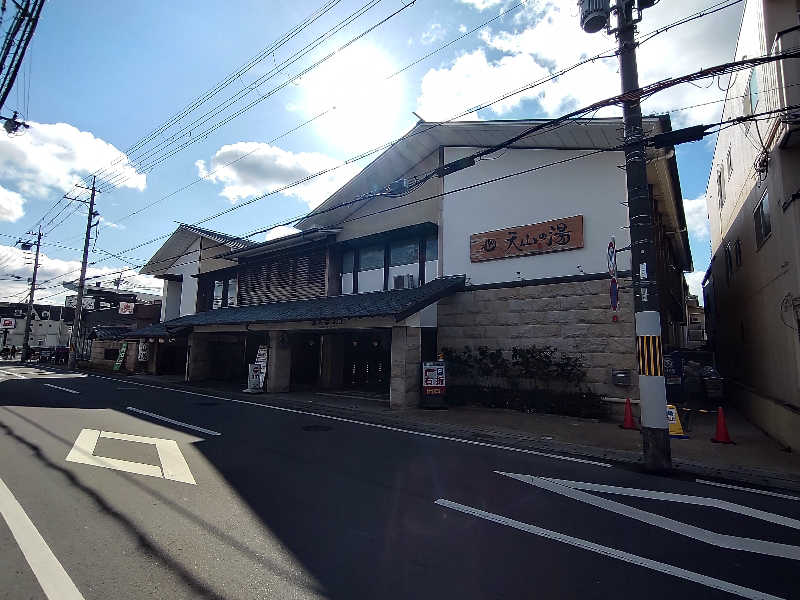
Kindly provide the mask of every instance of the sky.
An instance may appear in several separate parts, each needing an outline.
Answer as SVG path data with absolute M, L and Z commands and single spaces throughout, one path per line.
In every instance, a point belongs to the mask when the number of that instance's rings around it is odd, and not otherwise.
M 555 80 L 497 100 L 545 76 L 614 47 L 615 39 L 604 32 L 590 35 L 579 29 L 577 4 L 571 0 L 418 0 L 404 8 L 403 2 L 328 0 L 324 5 L 237 0 L 229 3 L 177 0 L 170 3 L 74 0 L 47 3 L 17 80 L 1 115 L 17 109 L 31 127 L 14 136 L 0 136 L 0 301 L 23 301 L 33 258 L 13 243 L 39 224 L 45 225 L 37 301 L 61 304 L 66 293 L 59 282 L 77 278 L 86 221 L 86 205 L 62 199 L 64 195 L 86 200 L 88 175 L 98 173 L 98 235 L 90 249 L 88 275 L 109 283 L 121 269 L 146 262 L 163 241 L 178 222 L 191 223 L 233 208 L 201 226 L 237 235 L 258 231 L 254 241 L 285 234 L 287 227 L 269 228 L 303 215 L 363 168 L 388 143 L 410 129 L 421 115 L 424 120 L 552 118 L 620 92 L 616 58 L 593 61 Z M 638 47 L 640 84 L 647 84 L 733 59 L 743 3 L 663 32 Z M 686 274 L 692 292 L 697 294 L 711 255 L 704 195 L 713 153 L 713 137 L 676 149 L 695 272 Z M 669 113 L 675 128 L 719 119 L 725 81 L 673 87 L 644 101 L 644 114 Z M 717 0 L 666 0 L 645 11 L 639 30 L 645 34 L 715 4 Z M 122 287 L 158 293 L 162 282 L 126 271 Z M 284 187 L 323 170 L 328 172 L 291 187 Z M 619 115 L 613 108 L 596 116 Z

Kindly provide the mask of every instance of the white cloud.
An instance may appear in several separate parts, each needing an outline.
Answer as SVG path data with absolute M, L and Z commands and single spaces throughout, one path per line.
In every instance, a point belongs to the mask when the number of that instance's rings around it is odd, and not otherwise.
M 463 33 L 462 34 L 467 32 L 467 28 L 464 24 L 460 24 L 458 28 L 459 33 Z
M 420 42 L 424 45 L 430 45 L 445 38 L 446 30 L 440 23 L 432 23 L 429 27 L 420 37 Z
M 695 271 L 690 273 L 686 273 L 685 276 L 689 289 L 689 293 L 698 296 L 701 306 L 703 303 L 703 297 L 702 282 L 705 275 L 705 271 Z
M 15 192 L 0 186 L 0 221 L 17 222 L 24 214 L 23 205 L 25 201 L 21 195 Z
M 604 33 L 586 34 L 580 29 L 574 3 L 532 0 L 513 18 L 514 28 L 486 29 L 481 36 L 486 49 L 502 53 L 500 57 L 476 65 L 476 56 L 481 49 L 459 56 L 447 67 L 428 70 L 422 85 L 441 94 L 448 89 L 462 90 L 468 88 L 482 100 L 488 99 L 487 89 L 498 95 L 517 88 L 540 77 L 543 69 L 553 72 L 615 47 L 615 40 Z M 646 84 L 724 62 L 732 57 L 741 10 L 740 6 L 674 28 L 641 45 L 638 50 L 640 84 Z M 620 85 L 617 59 L 613 57 L 587 64 L 553 81 L 516 96 L 517 102 L 505 101 L 492 109 L 498 116 L 515 109 L 522 98 L 537 99 L 547 116 L 557 116 L 570 108 L 582 106 L 619 93 Z M 719 99 L 723 94 L 714 83 L 707 90 L 684 84 L 657 94 L 643 103 L 643 111 L 648 114 Z M 645 12 L 639 30 L 646 33 L 696 11 L 696 4 L 690 0 L 675 0 L 660 3 Z M 673 113 L 673 120 L 677 126 L 698 122 L 713 122 L 722 107 L 721 103 Z M 446 95 L 438 101 L 442 112 L 454 113 L 461 108 L 458 95 L 448 101 Z M 421 112 L 434 101 L 424 87 L 417 103 Z M 500 3 L 492 0 L 463 0 L 480 9 Z M 519 65 L 527 64 L 519 56 L 536 65 L 527 71 Z M 620 114 L 615 108 L 599 115 Z
M 99 220 L 103 227 L 107 227 L 113 229 L 125 229 L 124 225 L 112 222 L 101 216 L 100 215 Z
M 266 233 L 265 237 L 265 241 L 267 241 L 287 236 L 298 233 L 302 230 L 289 226 L 281 225 L 271 229 Z
M 220 194 L 227 198 L 231 203 L 273 191 L 317 172 L 340 165 L 341 161 L 320 153 L 294 153 L 262 142 L 239 142 L 221 147 L 206 166 L 206 161 L 199 160 L 195 163 L 200 176 L 224 186 Z M 323 201 L 359 171 L 359 167 L 350 164 L 287 189 L 280 193 L 285 196 L 297 198 L 313 208 Z M 249 156 L 232 164 L 227 164 L 245 155 Z
M 122 152 L 109 143 L 87 132 L 65 123 L 45 124 L 30 122 L 31 126 L 24 135 L 14 137 L 0 136 L 0 178 L 12 182 L 19 192 L 28 195 L 42 197 L 57 191 L 61 193 L 70 191 L 75 183 L 87 174 L 107 166 L 113 161 L 119 160 L 111 172 L 128 178 L 120 186 L 141 190 L 146 188 L 146 176 L 136 172 Z
M 484 50 L 480 48 L 472 52 L 463 54 L 449 67 L 429 70 L 422 79 L 420 95 L 417 102 L 417 112 L 426 120 L 433 121 L 450 119 L 459 113 L 483 103 L 488 99 L 487 90 L 498 95 L 508 87 L 510 81 L 517 82 L 538 78 L 547 74 L 546 69 L 537 63 L 531 55 L 521 54 L 503 56 L 497 61 L 489 61 Z M 522 100 L 527 97 L 535 97 L 538 92 L 527 94 L 520 94 L 493 105 L 492 110 L 499 115 L 519 106 Z M 477 113 L 471 112 L 460 119 L 477 120 Z
M 75 293 L 60 286 L 62 282 L 74 281 L 78 279 L 81 262 L 76 260 L 70 261 L 49 257 L 44 248 L 40 256 L 40 265 L 37 276 L 37 284 L 36 301 L 51 304 L 63 304 L 65 297 Z M 7 274 L 21 276 L 21 281 L 3 281 L 0 290 L 0 301 L 21 301 L 30 287 L 26 282 L 32 271 L 30 253 L 13 246 L 0 245 L 0 271 Z M 152 294 L 161 294 L 163 282 L 147 275 L 140 275 L 133 270 L 121 274 L 125 280 L 121 287 Z M 94 267 L 90 265 L 87 269 L 87 277 L 101 276 L 99 279 L 89 279 L 90 282 L 99 281 L 110 282 L 117 274 L 121 267 Z
M 462 3 L 467 4 L 472 6 L 476 9 L 480 11 L 496 6 L 502 3 L 505 0 L 461 0 Z
M 710 235 L 709 222 L 707 212 L 707 208 L 705 195 L 704 194 L 694 199 L 683 199 L 684 210 L 686 216 L 688 232 L 695 237 L 699 239 L 709 239 Z

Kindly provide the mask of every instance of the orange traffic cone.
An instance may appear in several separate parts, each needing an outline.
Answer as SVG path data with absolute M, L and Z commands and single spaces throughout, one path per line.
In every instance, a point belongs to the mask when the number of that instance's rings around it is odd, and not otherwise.
M 734 444 L 729 435 L 724 415 L 723 407 L 719 406 L 718 409 L 716 431 L 714 437 L 710 440 L 715 443 Z
M 620 427 L 624 429 L 638 429 L 633 419 L 631 402 L 630 398 L 627 397 L 625 407 L 624 420 Z

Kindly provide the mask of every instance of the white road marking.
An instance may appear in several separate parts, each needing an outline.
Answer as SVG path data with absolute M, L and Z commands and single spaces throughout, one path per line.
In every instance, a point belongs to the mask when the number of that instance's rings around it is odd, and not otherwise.
M 68 392 L 74 394 L 80 394 L 80 392 L 78 391 L 63 387 L 51 384 L 45 383 L 42 385 L 52 388 Z
M 28 379 L 24 376 L 11 371 L 1 370 L 0 369 L 0 373 L 11 376 L 16 377 L 20 379 Z
M 166 422 L 202 432 L 210 435 L 219 436 L 221 433 L 183 422 L 150 412 L 129 406 L 125 408 L 130 411 L 146 415 Z
M 84 598 L 49 547 L 24 510 L 4 482 L 0 478 L 0 511 L 44 593 L 49 600 L 84 600 Z
M 550 478 L 542 478 L 554 483 L 575 489 L 643 498 L 702 506 L 712 507 L 766 521 L 779 525 L 796 529 L 800 529 L 800 521 L 789 517 L 714 498 L 703 497 L 641 489 L 620 487 L 615 486 Z
M 632 518 L 677 534 L 723 548 L 774 556 L 800 561 L 800 547 L 769 541 L 722 534 L 623 504 L 555 483 L 542 478 L 520 474 L 498 472 L 497 473 L 597 507 L 618 514 Z
M 800 496 L 789 495 L 770 491 L 727 484 L 707 480 L 695 479 L 697 483 L 749 492 L 761 494 L 791 500 L 800 501 Z
M 176 442 L 172 440 L 88 429 L 83 429 L 66 458 L 67 461 L 105 468 L 172 480 L 195 485 L 197 485 L 186 462 Z M 161 466 L 98 456 L 93 453 L 100 437 L 154 445 L 158 454 Z
M 556 541 L 639 566 L 746 598 L 756 600 L 781 600 L 776 596 L 681 568 L 643 557 L 610 547 L 594 543 L 586 540 L 543 528 L 444 499 L 439 499 L 434 502 L 441 506 L 542 537 Z
M 264 408 L 277 411 L 303 415 L 391 431 L 412 435 L 501 450 L 545 457 L 561 460 L 586 464 L 607 468 L 613 467 L 611 464 L 585 459 L 496 444 L 412 430 L 369 422 L 278 406 L 190 391 L 135 382 L 125 382 L 130 384 L 153 389 L 157 389 L 190 395 L 212 399 Z M 118 382 L 116 378 L 94 375 L 89 376 Z

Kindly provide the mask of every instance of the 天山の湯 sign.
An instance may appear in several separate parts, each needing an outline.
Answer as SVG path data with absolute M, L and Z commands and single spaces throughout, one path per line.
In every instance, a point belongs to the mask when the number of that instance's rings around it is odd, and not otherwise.
M 575 249 L 583 248 L 583 215 L 578 215 L 544 222 L 475 234 L 470 236 L 470 261 L 476 262 Z

